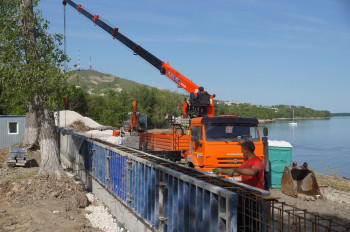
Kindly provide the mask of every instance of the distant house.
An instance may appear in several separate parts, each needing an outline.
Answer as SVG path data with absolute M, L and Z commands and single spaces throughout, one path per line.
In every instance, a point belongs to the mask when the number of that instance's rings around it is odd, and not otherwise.
M 25 116 L 6 116 L 0 115 L 0 148 L 3 148 L 14 144 L 21 143 L 24 137 L 25 125 Z

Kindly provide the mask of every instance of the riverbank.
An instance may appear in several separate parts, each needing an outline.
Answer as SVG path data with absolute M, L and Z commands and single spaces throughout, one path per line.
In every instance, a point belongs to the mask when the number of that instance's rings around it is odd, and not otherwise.
M 8 148 L 0 150 L 0 231 L 78 231 L 87 232 L 110 231 L 127 231 L 119 224 L 118 229 L 107 230 L 105 226 L 97 227 L 91 222 L 92 213 L 90 207 L 95 205 L 102 207 L 103 203 L 95 204 L 95 199 L 87 201 L 83 189 L 67 178 L 58 180 L 37 175 L 39 169 L 40 159 L 40 151 L 30 152 L 28 158 L 31 164 L 26 167 L 7 168 L 6 164 L 6 160 L 8 152 Z M 350 180 L 333 176 L 327 176 L 323 175 L 318 177 L 319 183 L 325 198 L 314 201 L 308 201 L 288 196 L 282 193 L 280 189 L 270 189 L 271 194 L 283 202 L 311 212 L 316 212 L 323 216 L 341 224 L 350 224 L 350 216 L 348 213 L 350 209 L 350 192 L 338 190 L 335 187 L 350 189 Z M 96 218 L 100 223 L 105 220 L 110 215 Z M 330 178 L 334 183 L 323 182 L 326 178 Z M 106 226 L 110 226 L 108 222 Z
M 331 119 L 331 117 L 295 117 L 294 120 L 316 120 Z M 274 122 L 278 120 L 293 120 L 293 118 L 275 118 L 271 119 L 258 119 L 259 123 L 267 123 Z

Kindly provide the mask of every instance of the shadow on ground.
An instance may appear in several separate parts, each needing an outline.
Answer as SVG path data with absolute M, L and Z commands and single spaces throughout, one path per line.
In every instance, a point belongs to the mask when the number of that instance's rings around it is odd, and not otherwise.
M 39 167 L 39 165 L 35 159 L 30 159 L 32 160 L 27 160 L 26 167 L 26 168 Z

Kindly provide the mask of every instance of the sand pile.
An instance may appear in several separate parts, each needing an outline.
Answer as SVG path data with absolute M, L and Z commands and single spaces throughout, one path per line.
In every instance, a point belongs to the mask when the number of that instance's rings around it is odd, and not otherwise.
M 113 135 L 113 130 L 106 130 L 102 131 L 98 130 L 92 130 L 88 131 L 79 133 L 89 138 L 97 138 L 107 142 L 115 144 L 116 142 L 116 137 L 111 135 Z
M 64 111 L 60 111 L 60 120 L 59 118 L 60 123 L 60 127 L 69 127 L 73 122 L 78 121 L 82 122 L 84 125 L 90 128 L 95 129 L 101 127 L 101 125 L 90 118 L 86 117 L 85 117 L 74 111 L 66 110 Z M 54 113 L 55 117 L 55 121 L 57 127 L 57 116 L 58 118 L 57 112 Z

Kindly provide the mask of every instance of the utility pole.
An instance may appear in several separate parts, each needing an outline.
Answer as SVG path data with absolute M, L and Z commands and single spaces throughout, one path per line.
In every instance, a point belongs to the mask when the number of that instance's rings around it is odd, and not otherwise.
M 78 50 L 78 70 L 82 69 L 81 68 L 80 63 L 80 50 Z

